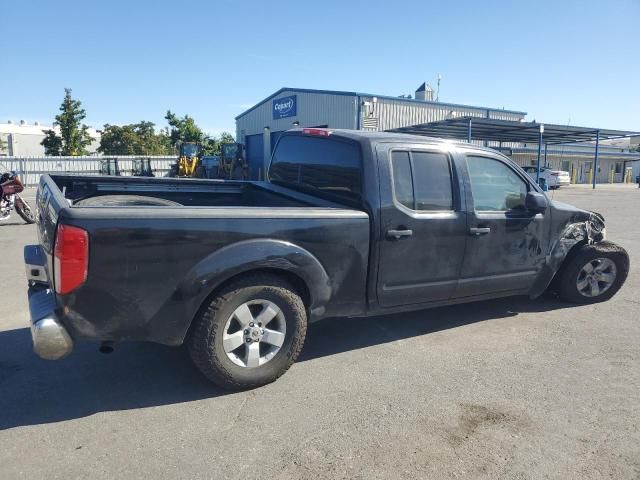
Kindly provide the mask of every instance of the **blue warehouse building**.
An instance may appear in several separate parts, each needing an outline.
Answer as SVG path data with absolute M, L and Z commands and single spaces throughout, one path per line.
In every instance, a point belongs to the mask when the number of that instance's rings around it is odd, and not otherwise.
M 373 131 L 406 131 L 420 134 L 420 130 L 415 127 L 446 121 L 478 118 L 487 121 L 512 122 L 525 122 L 526 112 L 515 110 L 441 102 L 434 100 L 433 90 L 424 82 L 416 91 L 414 97 L 406 96 L 395 97 L 348 91 L 319 90 L 283 87 L 236 117 L 236 139 L 245 145 L 251 179 L 263 179 L 268 166 L 273 149 L 280 135 L 286 130 L 296 127 L 316 127 Z M 567 146 L 555 145 L 547 151 L 546 162 L 549 166 L 569 171 L 575 183 L 588 183 L 593 176 L 593 167 L 598 169 L 598 182 L 623 181 L 628 167 L 634 160 L 640 159 L 640 155 L 628 152 L 628 148 L 599 145 L 600 161 L 597 167 L 592 166 L 594 145 L 584 144 Z M 489 141 L 473 138 L 473 142 L 501 149 L 521 165 L 531 165 L 537 161 L 537 145 L 516 140 Z M 447 132 L 428 134 L 436 136 L 448 137 Z

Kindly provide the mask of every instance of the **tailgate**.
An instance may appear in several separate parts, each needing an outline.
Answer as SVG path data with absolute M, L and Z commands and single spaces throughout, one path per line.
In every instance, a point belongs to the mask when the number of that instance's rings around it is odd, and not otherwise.
M 48 279 L 52 278 L 51 274 L 53 270 L 53 253 L 57 226 L 59 214 L 61 210 L 69 206 L 68 202 L 64 197 L 61 191 L 49 175 L 45 174 L 41 176 L 40 182 L 36 196 L 36 211 L 38 239 L 46 258 L 45 265 L 47 269 Z

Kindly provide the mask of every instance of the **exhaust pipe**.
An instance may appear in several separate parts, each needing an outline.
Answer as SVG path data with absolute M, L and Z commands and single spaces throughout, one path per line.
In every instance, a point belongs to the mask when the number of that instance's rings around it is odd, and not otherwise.
M 111 341 L 103 341 L 100 346 L 99 348 L 99 352 L 105 354 L 109 354 L 113 353 L 114 349 L 114 343 Z

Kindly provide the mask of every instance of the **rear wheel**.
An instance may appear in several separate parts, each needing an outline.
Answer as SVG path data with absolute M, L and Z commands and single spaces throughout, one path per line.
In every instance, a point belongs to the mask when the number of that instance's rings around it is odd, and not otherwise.
M 24 199 L 18 195 L 16 195 L 15 200 L 15 209 L 22 219 L 28 224 L 33 224 L 36 220 L 35 213 Z
M 295 289 L 283 279 L 273 275 L 258 275 L 240 279 L 221 290 L 196 320 L 187 342 L 189 351 L 193 361 L 206 377 L 223 388 L 234 389 L 254 388 L 272 382 L 288 370 L 298 357 L 305 340 L 307 323 L 305 306 Z
M 629 266 L 629 259 L 627 253 L 622 247 L 610 242 L 602 242 L 583 246 L 568 258 L 559 275 L 557 284 L 560 296 L 564 299 L 572 302 L 585 304 L 600 302 L 610 299 L 622 286 L 628 274 Z

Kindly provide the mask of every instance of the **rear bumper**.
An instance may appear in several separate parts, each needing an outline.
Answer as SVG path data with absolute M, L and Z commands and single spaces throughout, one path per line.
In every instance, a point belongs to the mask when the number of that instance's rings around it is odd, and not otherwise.
M 31 332 L 34 351 L 39 357 L 49 360 L 56 360 L 62 358 L 70 353 L 73 348 L 73 341 L 65 328 L 60 322 L 55 312 L 56 304 L 53 292 L 49 289 L 39 289 L 36 287 L 29 287 L 29 304 L 31 320 Z
M 39 245 L 29 245 L 24 248 L 25 264 L 29 286 L 28 292 L 31 330 L 34 352 L 43 359 L 56 360 L 68 355 L 73 350 L 73 340 L 55 312 L 57 307 L 55 296 L 53 292 L 49 287 L 43 261 L 44 257 L 41 253 Z

